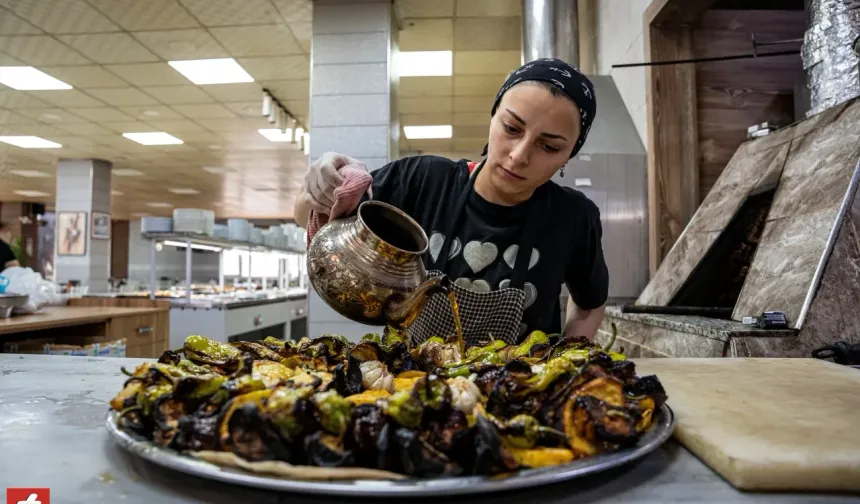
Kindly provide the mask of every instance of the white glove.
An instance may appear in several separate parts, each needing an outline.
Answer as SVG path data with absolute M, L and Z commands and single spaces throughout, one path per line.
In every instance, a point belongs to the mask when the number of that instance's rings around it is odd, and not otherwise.
M 329 215 L 335 199 L 334 190 L 343 183 L 343 179 L 337 170 L 349 164 L 367 170 L 366 165 L 357 159 L 337 153 L 330 153 L 324 154 L 311 165 L 305 177 L 303 188 L 303 196 L 308 207 L 312 210 Z

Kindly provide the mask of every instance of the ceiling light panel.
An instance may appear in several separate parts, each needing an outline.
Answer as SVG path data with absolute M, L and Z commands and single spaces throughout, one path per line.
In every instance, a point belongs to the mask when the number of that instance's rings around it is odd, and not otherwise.
M 404 134 L 407 139 L 445 139 L 452 138 L 452 125 L 432 125 L 430 126 L 403 126 Z
M 15 190 L 14 193 L 21 196 L 28 197 L 47 197 L 51 195 L 45 192 L 33 190 Z
M 213 174 L 221 174 L 232 173 L 236 171 L 233 168 L 221 166 L 206 166 L 202 169 Z
M 54 142 L 35 136 L 0 136 L 0 142 L 2 142 L 24 148 L 62 148 L 61 144 Z
M 10 173 L 21 177 L 38 178 L 43 178 L 52 176 L 49 173 L 41 171 L 33 170 L 10 170 Z
M 168 188 L 169 192 L 176 194 L 183 195 L 195 195 L 200 193 L 200 191 L 196 189 L 190 188 Z
M 175 137 L 165 132 L 137 132 L 135 133 L 123 133 L 124 137 L 143 145 L 176 145 L 185 143 L 180 139 Z
M 72 86 L 49 75 L 31 66 L 0 66 L 0 83 L 17 90 L 67 90 L 72 89 Z
M 259 129 L 258 132 L 267 139 L 272 142 L 291 142 L 293 138 L 291 129 L 282 130 L 277 128 L 271 128 L 267 129 Z
M 415 76 L 451 76 L 453 67 L 452 51 L 408 51 L 396 53 L 395 66 L 396 72 L 400 77 Z
M 146 204 L 151 207 L 160 208 L 165 208 L 172 207 L 173 205 L 169 203 L 163 202 L 150 202 Z
M 232 58 L 221 58 L 217 59 L 210 59 L 171 61 L 167 63 L 196 85 L 202 85 L 236 83 L 254 82 L 253 77 L 249 74 Z
M 112 171 L 112 175 L 121 176 L 142 176 L 143 174 L 141 171 L 133 169 L 121 168 L 114 168 Z

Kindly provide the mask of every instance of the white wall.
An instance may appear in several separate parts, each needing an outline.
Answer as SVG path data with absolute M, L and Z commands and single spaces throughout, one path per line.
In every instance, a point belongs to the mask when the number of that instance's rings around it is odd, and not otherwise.
M 597 42 L 596 46 L 598 73 L 602 75 L 611 75 L 628 110 L 643 143 L 647 150 L 646 75 L 644 67 L 612 69 L 613 64 L 644 62 L 643 15 L 651 0 L 597 0 Z

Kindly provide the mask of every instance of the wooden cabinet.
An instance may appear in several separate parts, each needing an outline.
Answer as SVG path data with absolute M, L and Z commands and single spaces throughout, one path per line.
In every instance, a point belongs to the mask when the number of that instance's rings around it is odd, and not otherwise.
M 168 334 L 169 329 L 168 312 L 110 318 L 107 331 L 107 340 L 126 339 L 126 357 L 158 357 L 167 350 L 169 341 Z

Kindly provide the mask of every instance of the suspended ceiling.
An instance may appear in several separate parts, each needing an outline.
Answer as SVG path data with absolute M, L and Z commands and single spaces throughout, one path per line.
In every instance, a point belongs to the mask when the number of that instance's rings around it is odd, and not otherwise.
M 112 213 L 116 219 L 146 214 L 169 215 L 174 207 L 212 208 L 220 217 L 289 218 L 308 160 L 295 144 L 270 142 L 256 132 L 270 125 L 260 115 L 261 90 L 265 87 L 306 125 L 308 113 L 312 2 L 301 0 L 0 0 L 0 65 L 31 65 L 75 87 L 60 91 L 19 91 L 0 85 L 0 135 L 35 135 L 64 145 L 62 149 L 24 149 L 0 143 L 0 201 L 35 201 L 52 205 L 55 191 L 55 174 L 57 159 L 96 157 L 114 162 Z M 401 77 L 399 101 L 402 125 L 454 124 L 454 138 L 437 140 L 408 140 L 401 134 L 401 153 L 429 152 L 458 157 L 476 157 L 486 141 L 491 100 L 507 73 L 520 63 L 520 0 L 396 0 L 401 25 L 400 51 L 452 50 L 454 55 L 453 77 Z M 167 60 L 234 57 L 256 81 L 252 83 L 196 86 L 168 65 Z M 142 146 L 120 135 L 132 131 L 165 131 L 184 140 L 184 144 L 172 146 Z M 41 191 L 49 196 L 23 197 L 14 191 Z M 203 167 L 230 167 L 231 173 L 209 173 Z M 43 172 L 46 176 L 28 178 L 11 172 Z M 173 194 L 170 189 L 194 189 L 200 194 Z

